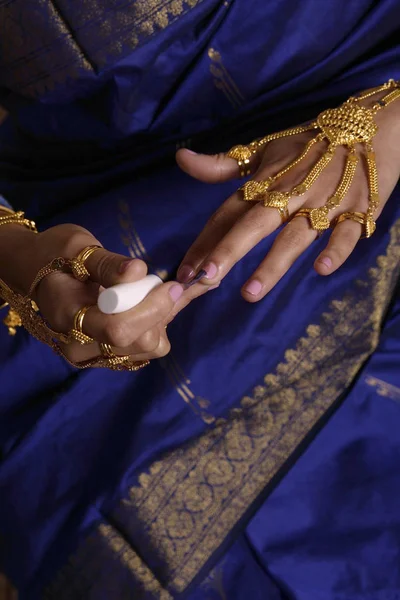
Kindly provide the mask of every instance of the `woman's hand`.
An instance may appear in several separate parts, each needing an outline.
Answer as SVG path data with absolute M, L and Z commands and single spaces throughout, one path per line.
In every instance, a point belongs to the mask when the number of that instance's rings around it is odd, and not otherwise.
M 256 245 L 281 226 L 281 217 L 277 209 L 243 201 L 243 193 L 238 191 L 225 201 L 211 218 L 202 232 L 187 253 L 178 272 L 179 281 L 186 282 L 203 268 L 209 275 L 193 287 L 200 291 L 206 285 L 214 286 L 222 280 L 234 265 Z M 277 236 L 270 251 L 242 288 L 242 297 L 251 302 L 258 301 L 270 291 L 290 268 L 296 260 L 317 237 L 317 232 L 310 228 L 307 217 L 299 217 L 290 221 Z M 379 130 L 373 141 L 377 162 L 381 202 L 374 216 L 378 218 L 399 178 L 400 168 L 400 100 L 377 113 L 376 118 Z M 347 260 L 360 238 L 363 226 L 351 220 L 345 220 L 337 225 L 329 237 L 325 248 L 315 261 L 314 268 L 321 275 L 330 275 Z M 181 168 L 193 177 L 206 182 L 215 183 L 238 177 L 239 173 L 237 162 L 223 154 L 215 156 L 197 155 L 187 150 L 180 150 L 177 154 L 177 161 Z M 315 132 L 307 133 L 270 142 L 264 151 L 258 154 L 259 164 L 254 176 L 256 181 L 265 180 L 278 172 L 300 154 L 311 137 L 315 136 Z M 344 168 L 346 152 L 342 146 L 336 152 L 334 159 L 307 193 L 300 197 L 292 197 L 289 202 L 289 211 L 292 215 L 301 208 L 313 208 L 323 206 L 338 185 Z M 365 163 L 362 159 L 358 165 L 354 181 L 347 195 L 339 207 L 329 213 L 330 221 L 343 212 L 366 212 L 368 205 L 368 183 Z M 326 142 L 318 142 L 305 160 L 288 172 L 281 181 L 269 189 L 288 191 L 301 181 L 327 147 Z M 363 153 L 363 147 L 359 146 L 356 151 Z
M 130 282 L 143 278 L 147 273 L 146 263 L 137 259 L 131 259 L 102 249 L 93 253 L 84 263 L 90 274 L 90 281 L 82 283 L 63 272 L 54 272 L 42 280 L 36 289 L 34 299 L 42 315 L 54 331 L 66 334 L 73 328 L 74 315 L 84 306 L 93 305 L 84 318 L 83 332 L 97 341 L 110 344 L 117 355 L 131 355 L 132 361 L 141 361 L 165 356 L 171 350 L 165 327 L 170 320 L 173 309 L 183 290 L 182 286 L 173 282 L 164 284 L 155 289 L 135 309 L 116 315 L 106 315 L 100 312 L 96 305 L 100 286 L 108 287 L 118 283 Z M 25 295 L 39 270 L 57 257 L 75 258 L 84 247 L 91 245 L 101 245 L 90 232 L 76 225 L 62 225 L 51 228 L 40 234 L 35 234 L 17 225 L 8 225 L 0 228 L 0 255 L 10 257 L 7 261 L 1 261 L 0 276 L 11 288 Z M 63 352 L 70 361 L 76 363 L 100 356 L 99 343 L 82 346 L 77 343 L 62 345 Z

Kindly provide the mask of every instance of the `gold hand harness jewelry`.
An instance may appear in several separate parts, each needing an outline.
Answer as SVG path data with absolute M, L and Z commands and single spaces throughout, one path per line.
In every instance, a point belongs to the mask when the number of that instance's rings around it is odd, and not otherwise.
M 288 216 L 288 204 L 291 197 L 300 196 L 307 192 L 330 163 L 338 146 L 344 146 L 348 151 L 345 167 L 340 181 L 335 191 L 322 207 L 312 209 L 304 208 L 294 216 L 307 216 L 312 228 L 320 233 L 330 227 L 328 213 L 333 209 L 339 207 L 349 190 L 354 178 L 359 160 L 356 150 L 356 144 L 364 144 L 368 175 L 369 195 L 367 213 L 356 213 L 363 216 L 364 237 L 370 237 L 375 230 L 374 214 L 380 202 L 376 162 L 372 141 L 378 130 L 374 117 L 379 110 L 400 98 L 400 83 L 391 79 L 383 85 L 363 93 L 357 97 L 351 97 L 343 104 L 337 108 L 324 110 L 313 123 L 268 135 L 245 146 L 234 146 L 226 156 L 236 159 L 242 176 L 250 174 L 251 158 L 271 141 L 309 131 L 317 130 L 318 134 L 307 143 L 302 153 L 275 175 L 264 181 L 248 181 L 240 188 L 245 201 L 256 202 L 262 201 L 265 207 L 278 208 L 283 220 Z M 316 143 L 321 141 L 328 141 L 328 147 L 324 154 L 320 157 L 303 180 L 289 191 L 283 192 L 274 190 L 270 192 L 270 187 L 282 178 L 305 158 Z M 384 97 L 368 108 L 358 103 L 364 99 L 386 90 L 391 90 Z M 345 213 L 347 218 L 360 221 L 361 217 L 352 217 L 353 213 Z
M 136 372 L 150 364 L 150 360 L 134 361 L 130 355 L 117 356 L 108 344 L 100 344 L 101 355 L 91 359 L 77 363 L 72 361 L 67 357 L 60 344 L 69 344 L 76 342 L 82 345 L 93 344 L 95 340 L 83 332 L 83 322 L 87 312 L 92 306 L 86 306 L 80 309 L 75 315 L 72 329 L 66 334 L 54 331 L 41 315 L 38 307 L 31 297 L 44 278 L 58 271 L 71 274 L 76 279 L 83 282 L 87 280 L 90 275 L 85 266 L 85 261 L 101 247 L 97 246 L 88 246 L 81 251 L 74 259 L 68 259 L 61 257 L 56 258 L 40 269 L 31 285 L 27 295 L 23 295 L 11 289 L 4 281 L 0 279 L 0 298 L 4 301 L 0 306 L 0 310 L 9 306 L 9 312 L 3 321 L 9 331 L 10 335 L 16 335 L 16 328 L 22 326 L 34 337 L 52 348 L 55 353 L 62 357 L 73 366 L 80 369 L 84 369 L 92 367 L 107 368 L 112 370 Z M 11 219 L 6 223 L 0 220 L 0 224 L 18 223 L 28 227 L 34 231 L 32 222 L 24 219 L 23 213 L 14 213 L 8 209 Z

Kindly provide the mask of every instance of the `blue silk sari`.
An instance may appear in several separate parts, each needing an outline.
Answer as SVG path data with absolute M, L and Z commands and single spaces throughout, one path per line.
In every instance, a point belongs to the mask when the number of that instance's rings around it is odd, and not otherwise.
M 373 239 L 361 241 L 347 263 L 330 278 L 318 278 L 311 265 L 326 240 L 317 240 L 263 302 L 249 306 L 239 297 L 240 286 L 270 247 L 273 235 L 242 260 L 217 289 L 191 304 L 169 327 L 173 353 L 138 374 L 101 370 L 76 371 L 22 331 L 12 338 L 0 330 L 0 566 L 18 587 L 20 599 L 136 599 L 393 600 L 400 598 L 400 432 L 400 301 L 396 293 L 400 261 L 400 191 L 397 187 L 383 212 Z M 400 79 L 400 13 L 397 0 L 315 0 L 267 2 L 260 0 L 12 0 L 0 3 L 0 102 L 11 114 L 0 130 L 0 191 L 14 207 L 25 210 L 43 228 L 70 221 L 87 227 L 111 250 L 142 259 L 173 277 L 182 257 L 211 214 L 237 186 L 237 181 L 210 187 L 190 179 L 174 165 L 174 150 L 183 146 L 211 152 L 305 120 L 354 93 L 393 78 Z

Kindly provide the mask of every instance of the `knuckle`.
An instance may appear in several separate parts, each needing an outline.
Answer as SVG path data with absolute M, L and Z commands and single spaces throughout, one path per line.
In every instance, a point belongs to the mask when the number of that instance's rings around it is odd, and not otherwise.
M 230 246 L 226 245 L 219 245 L 215 252 L 215 260 L 212 256 L 209 260 L 217 264 L 228 262 L 235 260 L 235 253 L 234 249 Z
M 219 181 L 223 181 L 224 179 L 224 169 L 226 161 L 226 155 L 223 153 L 219 153 L 214 156 L 215 160 L 215 168 L 216 176 Z
M 98 264 L 98 272 L 102 280 L 107 280 L 113 273 L 113 266 L 109 256 L 99 251 L 99 255 L 97 259 L 98 261 L 97 266 Z
M 227 210 L 223 207 L 222 207 L 216 211 L 210 218 L 207 225 L 214 229 L 218 229 L 222 226 L 223 226 L 226 220 L 227 216 Z
M 154 352 L 154 358 L 161 358 L 169 354 L 169 353 L 171 349 L 171 345 L 168 339 L 164 338 L 161 338 L 160 342 L 157 348 Z
M 146 353 L 150 353 L 156 351 L 159 345 L 160 341 L 160 332 L 156 329 L 151 329 L 142 335 L 137 341 L 139 347 L 141 352 Z
M 72 234 L 67 236 L 63 243 L 63 254 L 69 258 L 73 258 L 80 250 L 80 249 L 84 247 L 86 242 L 87 242 L 86 238 L 83 238 L 82 234 L 80 232 Z
M 247 214 L 245 220 L 245 224 L 247 229 L 248 229 L 252 232 L 264 231 L 267 225 L 267 218 L 266 220 L 267 213 L 263 207 L 263 214 L 256 210 L 250 210 Z
M 123 348 L 128 347 L 132 342 L 131 336 L 127 326 L 124 322 L 115 320 L 111 320 L 106 324 L 104 332 L 106 338 L 106 342 L 113 346 Z
M 63 275 L 55 273 L 42 282 L 37 297 L 39 307 L 43 315 L 55 331 L 60 332 L 67 333 L 72 327 L 74 316 L 79 308 L 72 297 L 66 297 L 65 293 L 65 289 L 63 285 L 65 283 Z
M 347 257 L 349 253 L 348 251 L 348 247 L 345 248 L 340 245 L 335 244 L 330 247 L 328 253 L 327 253 L 330 257 L 334 265 L 337 265 L 343 262 Z

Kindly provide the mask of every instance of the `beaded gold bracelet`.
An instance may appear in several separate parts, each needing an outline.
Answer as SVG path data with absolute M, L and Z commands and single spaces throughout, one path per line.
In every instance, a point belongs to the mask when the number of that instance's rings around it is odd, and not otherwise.
M 25 218 L 25 215 L 23 211 L 14 212 L 6 207 L 1 206 L 0 209 L 1 211 L 5 211 L 7 214 L 3 216 L 0 216 L 0 226 L 11 224 L 18 224 L 24 226 L 33 232 L 38 233 L 35 222 L 31 220 Z

